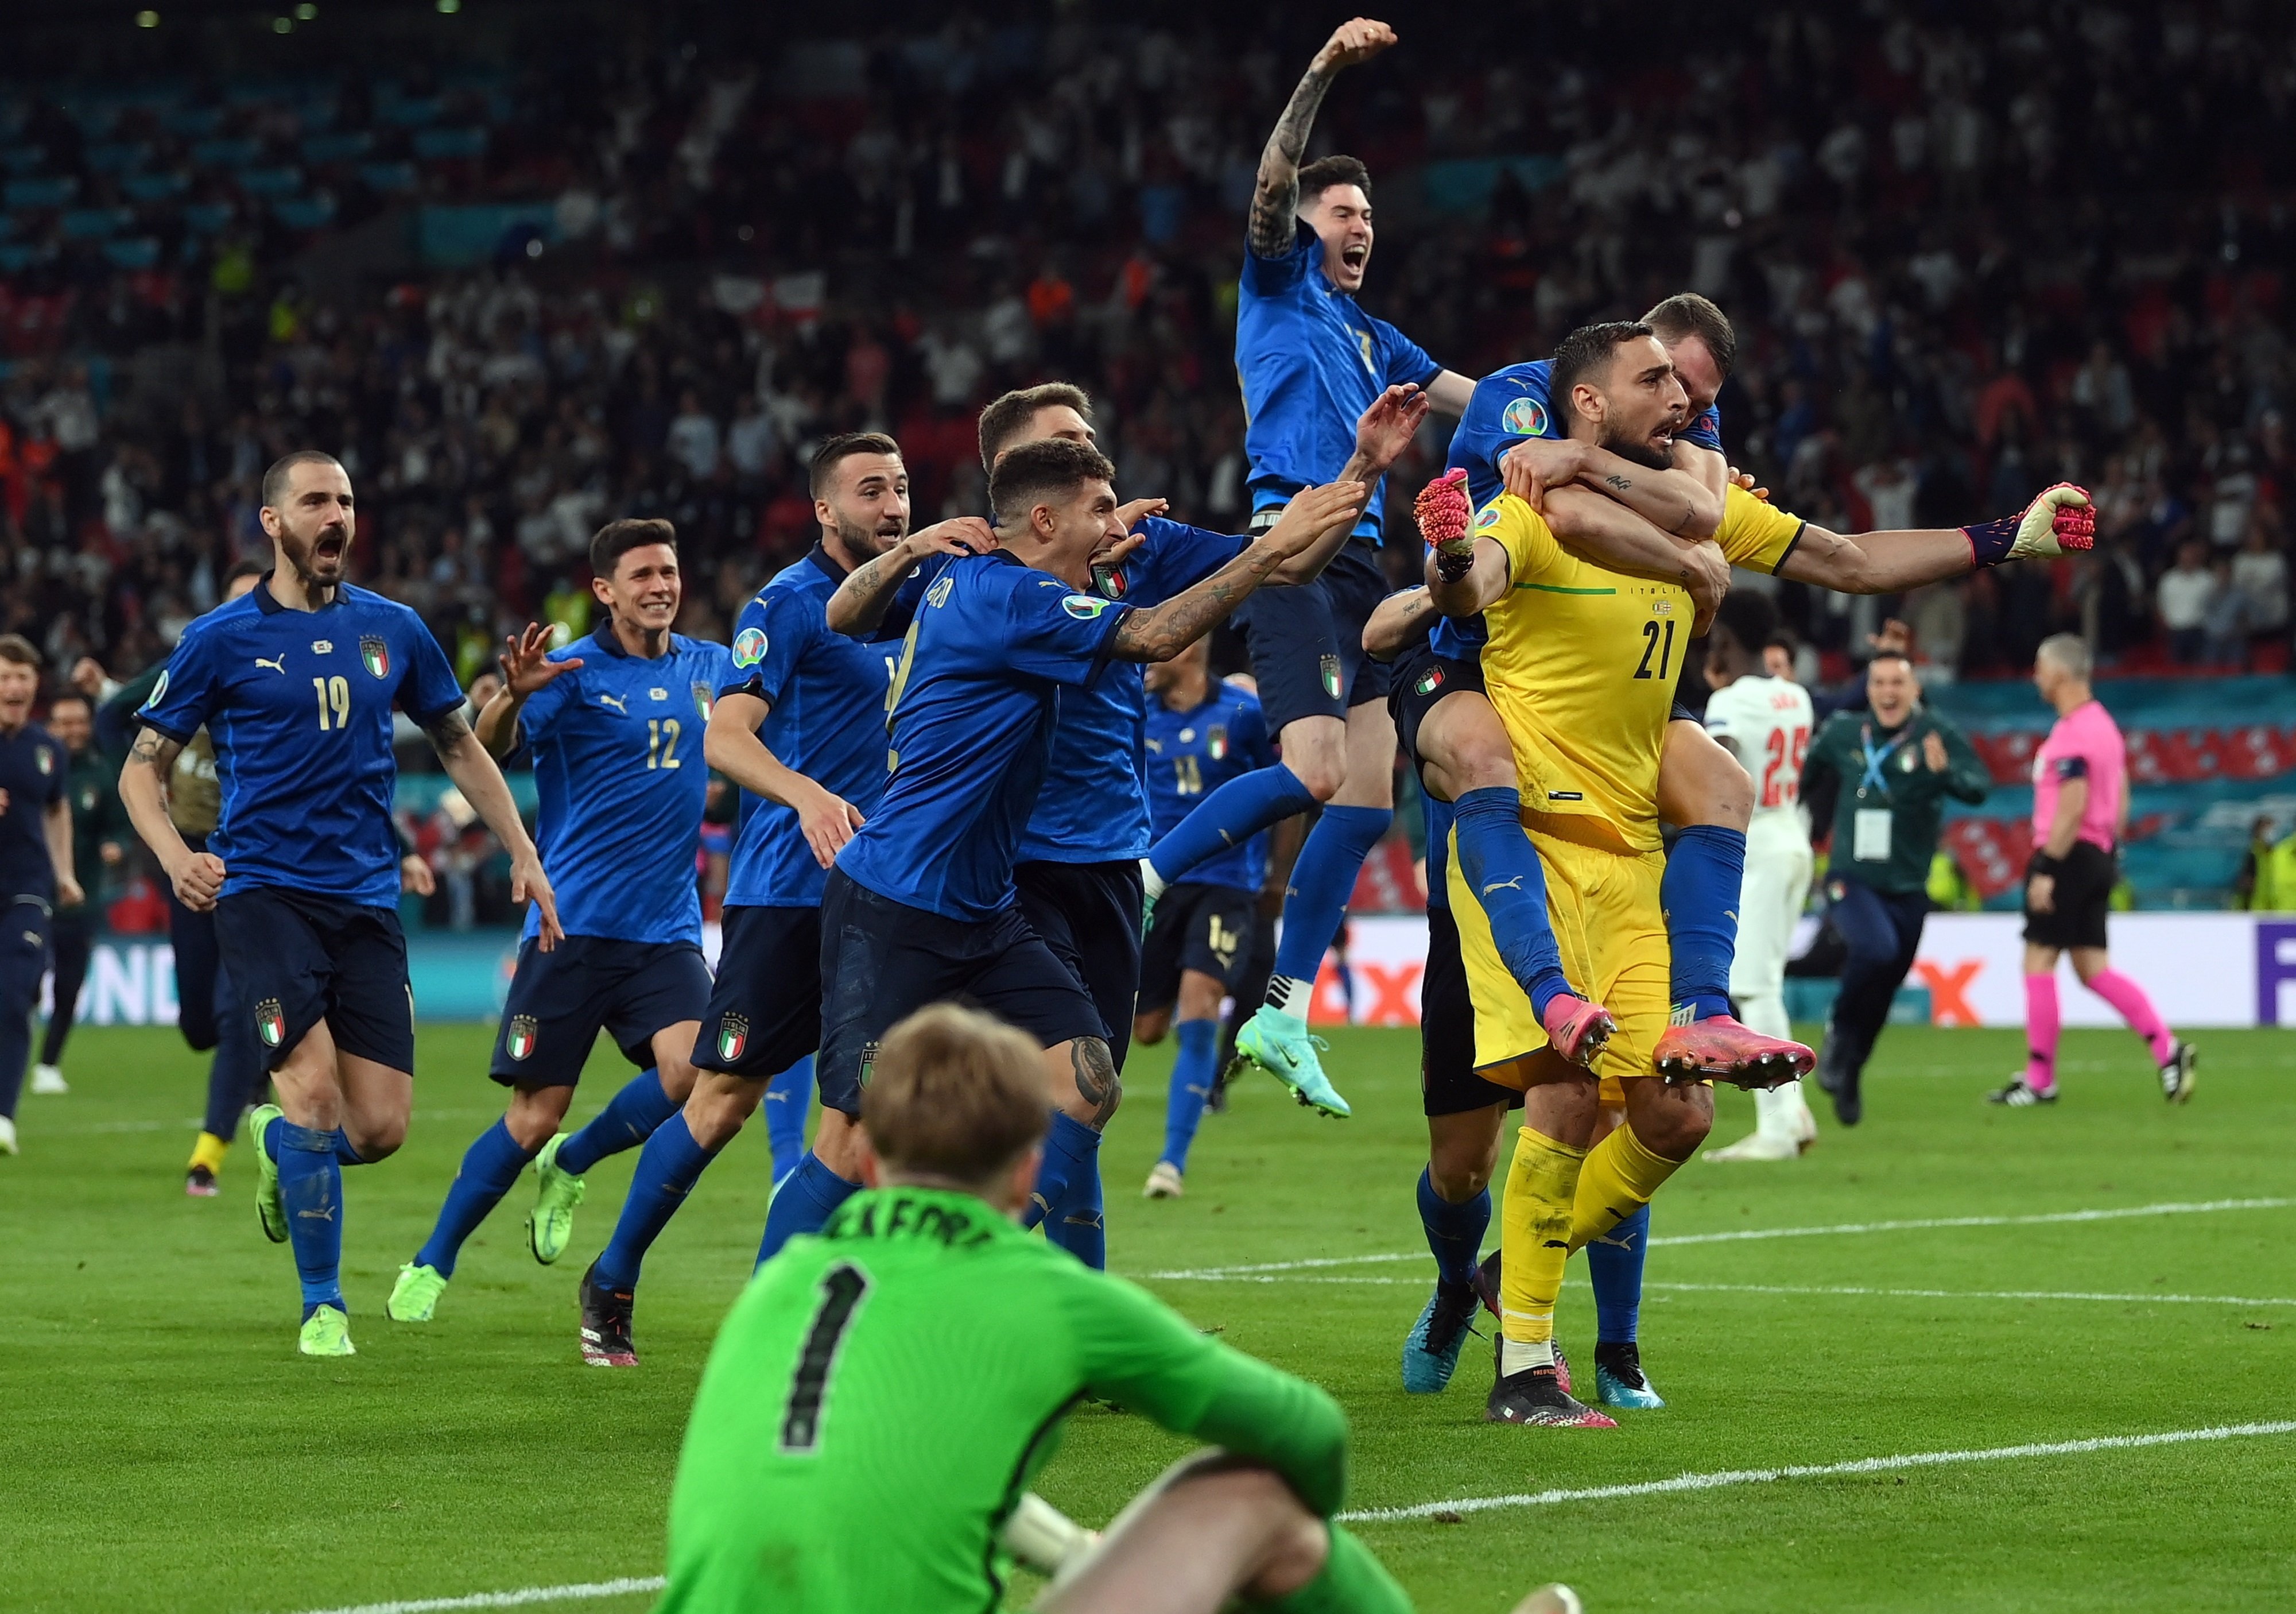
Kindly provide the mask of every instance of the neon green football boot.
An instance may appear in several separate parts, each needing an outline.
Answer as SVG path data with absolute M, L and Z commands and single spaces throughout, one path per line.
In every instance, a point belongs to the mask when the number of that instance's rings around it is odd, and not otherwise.
M 280 1106 L 266 1103 L 250 1112 L 249 1124 L 258 1170 L 255 1200 L 264 1236 L 275 1244 L 288 1240 L 288 1228 L 280 1186 L 278 1166 L 264 1146 L 264 1133 L 270 1121 L 284 1116 Z
M 386 1314 L 393 1321 L 407 1323 L 421 1323 L 431 1321 L 438 1300 L 448 1280 L 431 1265 L 410 1264 L 402 1266 L 385 1307 Z
M 562 1256 L 570 1240 L 574 1209 L 584 1200 L 585 1180 L 556 1166 L 557 1155 L 569 1134 L 560 1133 L 548 1140 L 536 1157 L 535 1167 L 538 1180 L 537 1200 L 528 1219 L 529 1246 L 538 1264 L 552 1264 Z
M 1318 1051 L 1328 1044 L 1306 1031 L 1304 1023 L 1263 1005 L 1238 1033 L 1233 1066 L 1248 1064 L 1267 1072 L 1292 1091 L 1300 1104 L 1328 1116 L 1345 1118 L 1352 1113 L 1349 1105 L 1329 1081 L 1321 1067 Z
M 348 1334 L 347 1314 L 336 1305 L 322 1304 L 302 1324 L 299 1340 L 299 1354 L 310 1356 L 341 1357 L 355 1355 L 357 1352 Z

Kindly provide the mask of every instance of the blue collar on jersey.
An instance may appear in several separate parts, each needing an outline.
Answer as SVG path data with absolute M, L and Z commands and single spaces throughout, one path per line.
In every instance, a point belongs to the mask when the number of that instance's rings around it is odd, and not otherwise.
M 263 572 L 253 592 L 258 609 L 265 615 L 282 613 L 291 609 L 275 597 L 269 586 L 275 574 L 275 568 Z M 343 602 L 345 585 L 337 585 L 332 599 L 318 608 L 321 612 L 336 607 Z
M 850 568 L 844 567 L 826 549 L 824 541 L 817 540 L 805 557 L 833 582 L 841 582 L 850 575 Z
M 660 657 L 635 657 L 621 646 L 613 630 L 612 619 L 610 612 L 605 620 L 599 624 L 589 637 L 606 654 L 623 659 L 668 659 L 676 654 L 675 633 L 671 635 L 668 647 Z

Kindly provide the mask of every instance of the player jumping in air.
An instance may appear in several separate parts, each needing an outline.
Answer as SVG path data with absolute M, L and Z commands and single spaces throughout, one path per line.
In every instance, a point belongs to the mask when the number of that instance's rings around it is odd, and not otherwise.
M 412 1106 L 414 1037 L 405 943 L 397 913 L 401 852 L 389 817 L 396 776 L 390 712 L 398 705 L 425 730 L 454 782 L 512 856 L 512 893 L 539 910 L 539 946 L 554 949 L 562 935 L 552 887 L 501 773 L 464 720 L 463 695 L 438 644 L 413 610 L 346 581 L 357 518 L 349 477 L 333 457 L 306 449 L 277 460 L 263 476 L 260 518 L 274 547 L 275 566 L 250 594 L 192 622 L 145 706 L 119 788 L 131 819 L 187 907 L 216 910 L 219 949 L 281 1095 L 250 1117 L 258 1157 L 258 1212 L 266 1237 L 292 1246 L 302 1291 L 301 1353 L 329 1357 L 354 1355 L 340 1273 L 344 1215 L 341 1167 L 385 1158 L 403 1142 Z M 215 735 L 222 814 L 205 852 L 192 852 L 168 816 L 161 784 L 186 742 L 204 725 Z
M 2044 640 L 2037 653 L 2033 681 L 2059 716 L 2034 760 L 2033 847 L 2025 887 L 2024 972 L 2030 1060 L 2023 1073 L 1989 1096 L 1992 1102 L 2022 1108 L 2054 1103 L 2059 1094 L 2054 1065 L 2061 1026 L 2056 969 L 2059 955 L 2069 951 L 2080 982 L 2109 1003 L 2145 1044 L 2157 1066 L 2164 1097 L 2174 1104 L 2188 1100 L 2194 1083 L 2198 1050 L 2170 1032 L 2140 984 L 2111 966 L 2106 918 L 2128 814 L 2126 746 L 2112 715 L 2092 692 L 2089 646 L 2079 635 L 2059 634 Z
M 0 1155 L 18 1152 L 15 1114 L 31 1051 L 30 1022 L 49 963 L 51 924 L 56 906 L 78 904 L 84 898 L 74 871 L 70 809 L 65 792 L 68 761 L 63 745 L 30 717 L 40 683 L 38 653 L 21 635 L 0 635 L 0 902 L 4 902 L 0 935 Z
M 1143 875 L 1151 901 L 1197 865 L 1283 819 L 1325 804 L 1293 869 L 1267 1001 L 1236 1038 L 1237 1057 L 1268 1071 L 1323 1114 L 1346 1115 L 1348 1107 L 1324 1075 L 1304 1017 L 1316 977 L 1365 857 L 1390 823 L 1395 737 L 1385 704 L 1386 668 L 1365 658 L 1361 630 L 1388 589 L 1378 559 L 1382 491 L 1377 488 L 1349 542 L 1313 586 L 1265 593 L 1237 615 L 1270 731 L 1279 737 L 1283 762 L 1231 780 L 1152 848 Z M 1249 224 L 1234 350 L 1250 424 L 1246 441 L 1255 527 L 1265 527 L 1301 488 L 1334 478 L 1349 455 L 1357 418 L 1385 386 L 1406 383 L 1423 389 L 1435 409 L 1456 416 L 1465 408 L 1473 385 L 1356 303 L 1374 239 L 1367 170 L 1356 159 L 1336 155 L 1300 166 L 1314 117 L 1336 74 L 1389 48 L 1396 36 L 1384 23 L 1358 18 L 1341 25 L 1314 59 L 1272 133 L 1262 154 Z
M 1218 1445 L 1184 1460 L 1128 1506 L 1096 1544 L 1068 1529 L 1069 1547 L 1029 1557 L 1056 1577 L 1035 1607 L 1050 1614 L 1207 1614 L 1237 1605 L 1308 1614 L 1407 1614 L 1411 1602 L 1363 1543 L 1333 1520 L 1346 1496 L 1346 1420 L 1327 1394 L 1213 1340 L 1141 1289 L 1080 1265 L 1023 1234 L 1015 1219 L 1036 1182 L 1046 1118 L 1034 1040 L 978 1012 L 941 1004 L 888 1029 L 860 1106 L 868 1190 L 847 1201 L 822 1231 L 766 1264 L 721 1329 L 697 1394 L 671 1496 L 663 1614 L 767 1607 L 843 1611 L 1002 1608 L 1024 1527 L 1047 1513 L 1026 1489 L 1056 1447 L 1063 1414 L 1087 1395 L 1114 1399 L 1167 1430 Z M 1577 1600 L 1552 1587 L 1524 1610 L 1570 1608 Z
M 1708 642 L 1705 672 L 1711 689 L 1702 719 L 1707 731 L 1743 765 L 1756 785 L 1755 804 L 1746 839 L 1744 876 L 1736 902 L 1737 935 L 1728 984 L 1747 1025 L 1759 1033 L 1784 1040 L 1792 1033 L 1784 999 L 1784 976 L 1794 931 L 1807 902 L 1813 863 L 1808 831 L 1799 801 L 1800 775 L 1815 725 L 1811 698 L 1797 683 L 1764 672 L 1763 651 L 1777 630 L 1776 607 L 1767 596 L 1751 589 L 1734 589 L 1724 600 Z M 1814 1142 L 1817 1130 L 1797 1079 L 1753 1092 L 1758 1130 L 1739 1142 L 1706 1154 L 1718 1162 L 1793 1159 Z
M 698 1075 L 684 1104 L 647 1138 L 611 1238 L 582 1279 L 581 1350 L 593 1365 L 635 1366 L 634 1296 L 646 1252 L 708 1167 L 784 1076 L 801 1103 L 809 1090 L 806 1065 L 820 1041 L 820 897 L 825 871 L 855 828 L 874 811 L 885 778 L 882 723 L 891 658 L 826 631 L 823 604 L 845 575 L 902 543 L 957 547 L 959 531 L 987 541 L 979 522 L 950 523 L 911 535 L 907 473 L 892 438 L 863 432 L 831 438 L 816 450 L 809 473 L 821 538 L 808 555 L 779 572 L 743 606 L 709 726 L 708 762 L 747 793 L 729 870 L 718 970 L 687 1047 Z M 858 1183 L 852 1132 L 843 1114 L 825 1110 L 816 1142 L 774 1194 L 762 1242 L 768 1252 L 799 1223 L 816 1226 Z
M 539 947 L 539 915 L 530 912 L 501 1019 L 489 1075 L 512 1091 L 506 1113 L 467 1149 L 429 1239 L 400 1272 L 386 1309 L 398 1322 L 429 1322 L 465 1240 L 533 1161 L 540 1190 L 527 1227 L 530 1252 L 545 1265 L 563 1253 L 586 1170 L 603 1157 L 641 1145 L 693 1089 L 692 1051 L 711 981 L 701 951 L 701 904 L 692 878 L 709 773 L 696 749 L 718 690 L 731 680 L 728 651 L 673 633 L 683 586 L 674 527 L 664 520 L 618 520 L 599 530 L 589 545 L 592 588 L 606 616 L 588 639 L 550 652 L 545 630 L 530 625 L 501 656 L 504 684 L 477 716 L 476 736 L 496 760 L 525 742 L 533 753 L 542 861 L 559 894 L 564 940 L 551 951 Z M 639 1070 L 579 1132 L 558 1132 L 601 1027 Z
M 1177 1037 L 1177 1051 L 1169 1081 L 1164 1145 L 1143 1191 L 1152 1199 L 1181 1197 L 1191 1145 L 1216 1079 L 1220 1009 L 1247 968 L 1267 857 L 1265 832 L 1192 869 L 1187 879 L 1168 888 L 1155 909 L 1153 926 L 1144 941 L 1135 1032 L 1142 1042 L 1154 1043 L 1169 1031 Z M 1206 792 L 1273 761 L 1266 728 L 1255 695 L 1210 677 L 1208 640 L 1148 671 L 1147 690 L 1152 701 L 1145 736 L 1147 792 L 1152 824 L 1161 833 L 1178 822 Z
M 1595 1066 L 1607 1092 L 1553 1050 L 1528 997 L 1502 960 L 1476 889 L 1453 859 L 1448 877 L 1476 1020 L 1476 1067 L 1486 1079 L 1529 1090 L 1504 1206 L 1502 1335 L 1498 1376 L 1486 1415 L 1506 1422 L 1606 1423 L 1561 1390 L 1551 1346 L 1553 1306 L 1567 1252 L 1610 1233 L 1639 1210 L 1711 1128 L 1711 1096 L 1703 1086 L 1650 1081 L 1670 1010 L 1670 968 L 1660 895 L 1658 782 L 1675 670 L 1690 638 L 1690 596 L 1680 587 L 1607 571 L 1564 552 L 1536 509 L 1505 494 L 1429 557 L 1429 589 L 1436 609 L 1456 618 L 1488 612 L 1482 674 L 1513 743 L 1529 828 L 1547 876 L 1548 910 L 1567 973 L 1618 1020 Z M 2085 495 L 2053 489 L 2020 518 L 1980 527 L 1846 539 L 1812 528 L 1732 487 L 1715 539 L 1729 560 L 1830 587 L 1892 590 L 2022 554 L 2058 554 L 2060 524 L 2077 548 L 2087 537 Z M 1687 398 L 1652 327 L 1626 324 L 1585 327 L 1557 348 L 1551 378 L 1570 435 L 1663 469 Z M 1608 1107 L 1619 1122 L 1596 1143 L 1598 1111 Z M 1756 1084 L 1785 1073 L 1748 1073 Z

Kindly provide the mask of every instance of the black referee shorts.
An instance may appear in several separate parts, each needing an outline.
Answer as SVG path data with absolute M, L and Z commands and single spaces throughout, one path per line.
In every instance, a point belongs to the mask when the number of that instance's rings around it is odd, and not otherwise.
M 2038 913 L 2026 906 L 2023 939 L 2030 944 L 2058 949 L 2104 949 L 2108 944 L 2108 918 L 2112 892 L 2118 877 L 2113 856 L 2091 842 L 2079 841 L 2056 869 L 2051 910 Z M 2034 869 L 2030 862 L 2026 872 L 2029 884 Z

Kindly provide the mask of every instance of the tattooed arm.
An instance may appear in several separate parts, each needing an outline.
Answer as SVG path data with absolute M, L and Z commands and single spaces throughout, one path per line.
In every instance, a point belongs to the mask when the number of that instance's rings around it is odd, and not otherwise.
M 935 552 L 953 555 L 982 554 L 998 547 L 995 532 L 984 520 L 962 516 L 915 531 L 851 572 L 832 596 L 825 607 L 826 622 L 832 631 L 857 638 L 872 634 L 882 622 L 900 588 L 919 560 Z
M 181 902 L 194 911 L 211 910 L 226 876 L 224 861 L 209 853 L 192 852 L 168 814 L 163 783 L 184 749 L 184 744 L 148 726 L 139 729 L 121 773 L 118 788 L 131 823 L 157 858 Z
M 1390 595 L 1373 612 L 1363 630 L 1365 652 L 1382 662 L 1391 661 L 1430 632 L 1438 615 L 1427 588 L 1421 585 Z
M 1268 139 L 1260 161 L 1249 218 L 1248 241 L 1251 253 L 1264 259 L 1278 259 L 1292 251 L 1295 242 L 1299 194 L 1298 174 L 1316 111 L 1336 74 L 1344 68 L 1366 61 L 1396 42 L 1396 36 L 1385 23 L 1357 18 L 1341 25 L 1319 51 L 1292 94 Z
M 514 902 L 535 901 L 541 912 L 540 947 L 553 951 L 563 934 L 559 923 L 554 892 L 533 841 L 525 829 L 518 807 L 494 757 L 478 739 L 458 705 L 423 724 L 423 729 L 451 779 L 512 856 L 512 895 Z
M 1111 659 L 1138 663 L 1167 661 L 1228 616 L 1255 589 L 1268 581 L 1288 560 L 1316 547 L 1335 528 L 1350 529 L 1362 511 L 1369 490 L 1360 482 L 1335 482 L 1298 493 L 1279 522 L 1216 573 L 1158 606 L 1128 612 L 1117 626 L 1110 653 Z

